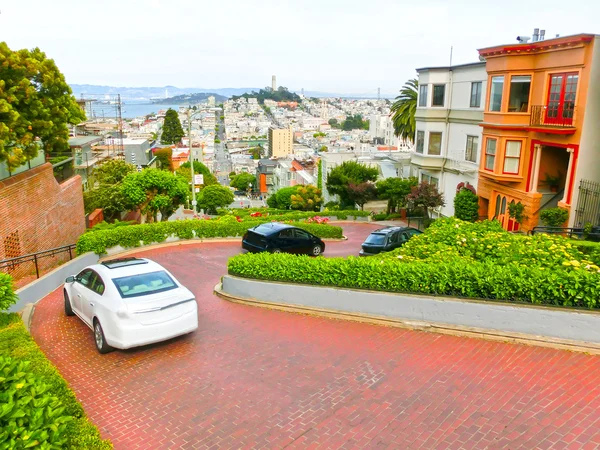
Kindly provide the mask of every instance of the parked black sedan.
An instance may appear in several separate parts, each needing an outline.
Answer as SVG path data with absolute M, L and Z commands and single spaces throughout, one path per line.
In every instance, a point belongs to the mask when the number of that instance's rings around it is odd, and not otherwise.
M 369 256 L 393 250 L 401 246 L 414 236 L 423 233 L 415 228 L 407 227 L 389 227 L 376 230 L 369 235 L 362 245 L 362 249 L 359 253 L 360 256 Z
M 325 244 L 321 239 L 302 229 L 285 224 L 274 222 L 270 223 L 265 223 L 249 229 L 243 237 L 242 244 L 243 249 L 252 252 L 259 252 L 266 251 L 274 253 L 278 253 L 282 252 L 300 254 L 307 254 L 313 256 L 319 256 L 325 251 Z

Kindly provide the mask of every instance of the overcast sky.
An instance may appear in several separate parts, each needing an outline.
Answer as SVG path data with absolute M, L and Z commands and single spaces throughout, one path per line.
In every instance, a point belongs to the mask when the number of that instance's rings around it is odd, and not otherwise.
M 448 64 L 453 45 L 453 64 L 477 61 L 476 49 L 499 44 L 514 43 L 517 35 L 531 35 L 534 27 L 546 29 L 546 37 L 584 32 L 600 34 L 600 0 L 565 1 L 561 0 L 409 0 L 224 0 L 218 1 L 194 0 L 0 0 L 0 41 L 6 41 L 11 49 L 39 47 L 54 59 L 69 83 L 120 86 L 165 86 L 212 88 L 237 87 L 262 87 L 270 85 L 271 75 L 276 74 L 278 83 L 291 89 L 351 93 L 376 93 L 379 86 L 383 93 L 395 94 L 404 82 L 415 75 L 414 68 Z

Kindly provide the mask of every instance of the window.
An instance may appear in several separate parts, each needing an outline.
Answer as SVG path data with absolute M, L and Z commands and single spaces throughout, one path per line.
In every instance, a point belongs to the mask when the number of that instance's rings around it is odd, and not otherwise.
M 288 228 L 290 229 L 285 229 L 280 232 L 279 234 L 279 238 L 286 238 L 284 239 L 292 238 L 294 237 L 292 228 Z
M 490 171 L 494 171 L 495 162 L 496 148 L 497 140 L 489 138 L 486 140 L 485 159 L 485 169 Z
M 529 98 L 531 83 L 531 76 L 512 76 L 511 79 L 509 101 L 508 112 L 528 112 Z
M 76 280 L 84 286 L 90 288 L 91 282 L 91 278 L 94 273 L 91 269 L 84 269 L 76 278 Z
M 421 176 L 421 180 L 422 182 L 426 182 L 432 185 L 437 186 L 439 185 L 439 179 L 435 177 L 426 174 L 422 174 Z
M 424 131 L 417 131 L 416 146 L 416 152 L 422 154 L 423 154 L 424 148 Z
M 427 101 L 428 85 L 424 84 L 426 85 L 420 85 L 419 88 L 419 102 L 418 106 L 421 107 L 426 107 L 427 103 Z
M 430 132 L 429 134 L 428 155 L 440 155 L 441 153 L 441 147 L 442 133 L 440 132 Z
M 296 229 L 294 230 L 295 234 L 295 237 L 299 239 L 303 239 L 306 240 L 310 239 L 310 236 L 306 231 L 302 230 Z
M 472 82 L 471 84 L 471 88 L 470 107 L 475 108 L 479 108 L 481 105 L 481 98 L 482 82 Z
M 521 151 L 521 141 L 506 141 L 505 157 L 504 162 L 503 173 L 518 174 L 519 170 Z
M 156 272 L 146 273 L 123 277 L 113 279 L 113 282 L 117 288 L 122 298 L 127 298 L 153 294 L 177 288 L 177 284 L 173 280 L 165 271 L 158 271 Z
M 467 136 L 466 150 L 465 155 L 465 161 L 476 162 L 477 158 L 478 140 L 478 136 Z
M 546 123 L 550 124 L 559 123 L 571 124 L 573 119 L 578 79 L 578 73 L 562 73 L 560 74 L 554 74 L 551 76 L 546 113 Z
M 491 78 L 491 84 L 489 106 L 489 111 L 501 111 L 502 101 L 502 97 L 504 80 L 504 76 L 496 76 Z
M 432 106 L 439 106 L 443 107 L 444 103 L 445 85 L 434 85 L 433 88 Z

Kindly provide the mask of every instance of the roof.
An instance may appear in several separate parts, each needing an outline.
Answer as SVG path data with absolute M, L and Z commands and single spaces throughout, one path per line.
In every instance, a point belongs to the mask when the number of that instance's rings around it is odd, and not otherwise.
M 417 72 L 435 70 L 451 70 L 470 67 L 485 66 L 485 61 L 478 61 L 476 62 L 468 63 L 456 65 L 448 66 L 439 66 L 425 67 L 416 69 Z
M 151 260 L 143 258 L 122 258 L 121 261 L 126 260 L 131 260 L 131 263 L 124 262 L 124 264 L 118 264 L 117 262 L 118 267 L 110 268 L 106 266 L 112 261 L 106 261 L 89 267 L 107 278 L 115 278 L 159 271 L 165 270 L 161 265 Z M 133 261 L 135 260 L 140 262 Z
M 103 140 L 103 138 L 99 136 L 82 136 L 78 137 L 74 137 L 70 138 L 69 139 L 68 143 L 70 147 L 80 147 L 90 145 L 99 142 Z
M 268 235 L 275 233 L 281 230 L 290 228 L 294 228 L 292 225 L 275 222 L 268 223 L 264 223 L 257 226 L 251 229 L 253 231 L 257 233 L 257 234 Z
M 525 54 L 533 52 L 534 53 L 547 50 L 551 48 L 567 47 L 576 44 L 592 42 L 590 41 L 599 36 L 594 34 L 581 33 L 576 35 L 566 36 L 548 39 L 540 41 L 523 43 L 505 44 L 492 47 L 483 48 L 478 50 L 481 56 L 486 57 L 501 54 Z
M 371 234 L 375 233 L 380 234 L 388 234 L 392 232 L 398 231 L 402 231 L 412 229 L 414 229 L 411 227 L 390 226 L 385 228 L 374 230 Z

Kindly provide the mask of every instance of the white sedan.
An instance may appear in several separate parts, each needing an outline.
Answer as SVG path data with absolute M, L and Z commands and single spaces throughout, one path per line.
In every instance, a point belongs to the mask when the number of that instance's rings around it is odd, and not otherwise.
M 96 346 L 100 353 L 107 353 L 115 348 L 124 349 L 162 341 L 194 331 L 198 328 L 198 317 L 196 300 L 193 294 L 176 280 L 174 276 L 156 262 L 142 258 L 121 258 L 93 265 L 82 270 L 78 275 L 67 277 L 64 287 L 64 302 L 66 316 L 76 315 L 93 330 Z

